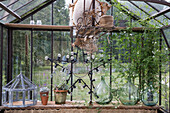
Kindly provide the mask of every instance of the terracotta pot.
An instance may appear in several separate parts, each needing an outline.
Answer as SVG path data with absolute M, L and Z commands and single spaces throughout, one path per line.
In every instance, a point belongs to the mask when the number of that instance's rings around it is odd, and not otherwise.
M 49 96 L 48 95 L 49 92 L 40 92 L 41 101 L 43 105 L 47 105 Z M 43 96 L 43 94 L 46 94 L 46 96 Z
M 47 105 L 49 96 L 48 95 L 46 96 L 41 96 L 41 101 L 43 105 Z
M 55 104 L 65 104 L 67 94 L 68 90 L 54 90 L 55 102 Z

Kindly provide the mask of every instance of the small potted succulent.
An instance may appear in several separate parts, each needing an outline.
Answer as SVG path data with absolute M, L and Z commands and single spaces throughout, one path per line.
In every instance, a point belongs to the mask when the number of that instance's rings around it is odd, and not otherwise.
M 43 105 L 47 105 L 49 96 L 48 97 L 49 89 L 47 87 L 44 87 L 40 88 L 40 93 L 41 101 Z
M 65 104 L 67 94 L 68 90 L 68 87 L 65 83 L 60 86 L 56 86 L 54 89 L 55 103 L 56 104 Z

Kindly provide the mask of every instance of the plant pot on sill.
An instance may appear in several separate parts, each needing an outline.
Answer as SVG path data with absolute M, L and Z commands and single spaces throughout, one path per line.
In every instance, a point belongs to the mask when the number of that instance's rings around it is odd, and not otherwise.
M 55 102 L 55 104 L 65 104 L 67 94 L 68 90 L 54 90 Z
M 48 95 L 49 92 L 40 92 L 41 101 L 43 105 L 47 105 L 49 96 Z

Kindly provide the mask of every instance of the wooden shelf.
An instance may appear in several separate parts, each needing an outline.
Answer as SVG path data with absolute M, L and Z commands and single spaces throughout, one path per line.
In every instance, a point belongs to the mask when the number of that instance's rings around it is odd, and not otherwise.
M 101 26 L 97 26 L 95 27 L 81 27 L 78 31 L 77 29 L 76 36 L 74 37 L 79 38 L 83 38 L 87 37 L 88 38 L 90 36 L 96 37 L 97 35 L 98 37 L 102 36 L 108 32 L 118 32 L 126 30 L 126 27 L 107 27 Z M 132 28 L 132 31 L 137 32 L 142 32 L 147 28 L 141 27 L 135 27 L 137 28 Z
M 55 104 L 55 102 L 54 101 L 50 101 L 49 100 L 48 105 L 42 105 L 40 101 L 39 102 L 38 100 L 37 105 L 33 106 L 16 108 L 11 108 L 3 106 L 0 106 L 0 110 L 10 110 L 8 109 L 17 110 L 33 109 L 90 109 L 88 108 L 94 109 L 98 108 L 105 109 L 132 109 L 147 110 L 157 110 L 161 108 L 158 106 L 148 107 L 150 106 L 139 105 L 129 106 L 121 105 L 118 107 L 116 107 L 111 104 L 105 105 L 101 105 L 94 103 L 93 102 L 93 106 L 86 105 L 84 102 L 78 101 L 67 101 L 66 104 L 59 105 Z
M 14 28 L 18 29 L 16 28 L 21 29 L 28 29 L 43 30 L 49 30 L 64 31 L 70 31 L 71 27 L 72 26 L 64 26 L 50 25 L 36 25 L 24 24 L 20 24 L 6 23 L 5 26 L 8 27 L 16 29 Z
M 17 29 L 24 29 L 28 30 L 26 29 L 42 30 L 47 30 L 62 31 L 70 31 L 70 30 L 72 26 L 66 26 L 50 25 L 37 25 L 23 24 L 7 23 L 6 22 L 5 26 L 10 28 Z M 93 34 L 95 33 L 90 31 L 93 30 L 99 30 L 94 32 L 96 33 L 100 33 L 97 31 L 104 32 L 108 31 L 109 28 L 109 31 L 116 32 L 118 32 L 122 30 L 126 30 L 126 27 L 109 27 L 97 26 L 95 27 L 84 27 L 79 30 L 79 31 L 82 35 L 84 31 L 84 35 L 86 32 L 88 35 Z M 142 32 L 147 28 L 141 27 L 134 27 L 133 29 L 132 27 L 132 31 L 137 32 Z M 88 31 L 85 30 L 87 29 Z

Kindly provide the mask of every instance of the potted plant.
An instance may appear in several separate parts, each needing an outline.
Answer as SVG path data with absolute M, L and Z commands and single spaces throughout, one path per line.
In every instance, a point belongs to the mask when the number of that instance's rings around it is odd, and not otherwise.
M 54 89 L 55 103 L 56 104 L 65 104 L 67 94 L 68 90 L 68 87 L 65 83 L 60 86 L 61 87 L 56 86 Z
M 40 88 L 40 93 L 41 101 L 43 105 L 47 105 L 49 96 L 48 97 L 49 89 L 47 87 L 44 87 Z

